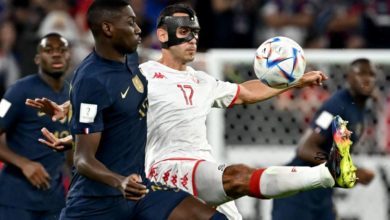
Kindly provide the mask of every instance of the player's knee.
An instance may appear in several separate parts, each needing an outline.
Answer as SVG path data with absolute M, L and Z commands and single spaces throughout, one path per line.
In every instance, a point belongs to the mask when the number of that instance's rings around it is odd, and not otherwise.
M 254 169 L 244 164 L 234 164 L 236 165 L 231 165 L 226 168 L 223 174 L 223 183 L 225 191 L 227 195 L 233 198 L 238 198 L 247 194 L 248 190 L 248 184 L 250 180 L 251 175 L 254 170 Z
M 209 219 L 212 220 L 228 220 L 228 218 L 223 214 L 219 212 L 215 212 L 215 214 Z

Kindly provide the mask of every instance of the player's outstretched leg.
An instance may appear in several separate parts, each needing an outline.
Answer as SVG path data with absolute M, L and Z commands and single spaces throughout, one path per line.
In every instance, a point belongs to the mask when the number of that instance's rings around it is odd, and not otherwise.
M 352 143 L 350 139 L 351 131 L 347 130 L 347 125 L 348 121 L 344 121 L 340 116 L 335 116 L 332 123 L 333 136 L 334 142 L 329 155 L 328 160 L 326 164 L 336 183 L 335 184 L 336 187 L 349 188 L 354 187 L 356 180 L 356 171 L 357 169 L 354 165 L 350 153 L 350 147 Z

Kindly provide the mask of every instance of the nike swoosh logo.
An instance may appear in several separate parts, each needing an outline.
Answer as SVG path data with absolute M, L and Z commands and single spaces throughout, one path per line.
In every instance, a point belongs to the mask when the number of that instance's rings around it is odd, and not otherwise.
M 42 117 L 46 115 L 44 112 L 40 111 L 39 110 L 37 115 L 40 117 Z
M 122 99 L 126 98 L 127 94 L 129 90 L 130 86 L 129 85 L 124 93 L 121 92 L 121 97 Z

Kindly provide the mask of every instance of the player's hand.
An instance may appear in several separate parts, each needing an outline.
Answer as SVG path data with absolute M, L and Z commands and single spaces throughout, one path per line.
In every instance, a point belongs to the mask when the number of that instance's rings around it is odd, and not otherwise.
M 21 169 L 24 175 L 32 185 L 39 189 L 46 190 L 50 188 L 50 177 L 43 165 L 37 162 L 31 161 L 26 161 L 21 167 Z
M 25 105 L 26 103 L 26 105 L 37 109 L 52 117 L 53 122 L 54 121 L 61 120 L 65 118 L 69 111 L 70 106 L 70 102 L 68 101 L 60 105 L 46 98 L 37 98 L 34 100 L 30 99 L 26 99 Z
M 322 82 L 328 79 L 328 78 L 323 72 L 319 71 L 309 71 L 311 72 L 306 72 L 298 81 L 294 86 L 295 87 L 300 88 L 308 86 L 312 86 L 316 85 L 317 86 L 322 85 Z
M 363 168 L 358 168 L 356 173 L 358 180 L 357 178 L 357 182 L 363 184 L 363 185 L 367 185 L 372 181 L 375 176 L 374 172 L 371 170 L 370 170 Z
M 73 140 L 71 135 L 69 135 L 63 138 L 57 138 L 54 134 L 44 127 L 44 128 L 41 129 L 41 131 L 45 139 L 40 138 L 38 141 L 46 145 L 52 149 L 59 152 L 65 151 L 71 149 L 72 149 L 73 145 L 72 146 Z
M 121 190 L 124 195 L 125 198 L 130 200 L 134 200 L 135 201 L 143 198 L 148 192 L 148 190 L 145 185 L 141 184 L 142 180 L 142 178 L 137 174 L 131 174 L 122 181 L 121 186 Z

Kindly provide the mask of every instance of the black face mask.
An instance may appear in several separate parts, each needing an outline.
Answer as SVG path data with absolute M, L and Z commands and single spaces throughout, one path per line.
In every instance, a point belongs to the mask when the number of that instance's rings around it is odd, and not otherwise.
M 200 29 L 200 28 L 197 17 L 195 16 L 167 16 L 163 18 L 162 18 L 159 25 L 158 26 L 164 25 L 167 27 L 168 37 L 168 41 L 160 43 L 162 44 L 162 48 L 166 48 L 166 49 L 172 46 L 181 44 L 187 42 L 188 42 L 195 38 L 198 40 L 198 33 Z M 176 32 L 178 27 L 186 27 L 191 29 L 191 31 L 188 36 L 187 36 L 183 38 L 179 38 L 176 36 Z

